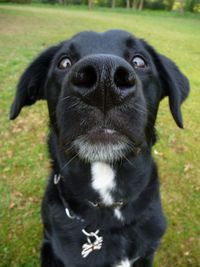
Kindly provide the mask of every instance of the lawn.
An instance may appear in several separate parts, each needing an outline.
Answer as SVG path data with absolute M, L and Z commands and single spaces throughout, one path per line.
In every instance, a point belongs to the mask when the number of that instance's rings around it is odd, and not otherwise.
M 111 28 L 125 29 L 146 40 L 156 47 L 158 51 L 173 59 L 190 80 L 191 90 L 190 96 L 182 108 L 185 125 L 185 129 L 181 130 L 177 128 L 169 112 L 167 98 L 161 104 L 156 127 L 160 138 L 154 150 L 155 158 L 159 165 L 159 170 L 161 178 L 161 192 L 164 208 L 168 221 L 168 228 L 156 257 L 155 267 L 200 267 L 200 223 L 200 170 L 199 166 L 200 152 L 199 138 L 200 134 L 200 107 L 200 17 L 188 15 L 184 17 L 179 15 L 147 11 L 143 12 L 109 11 L 109 9 L 89 11 L 85 9 L 63 8 L 46 6 L 0 5 L 0 141 L 0 174 L 0 266 L 7 267 L 35 267 L 39 265 L 39 252 L 42 229 L 40 217 L 40 203 L 46 184 L 49 167 L 45 142 L 47 133 L 47 110 L 45 102 L 40 102 L 29 108 L 25 108 L 17 120 L 13 122 L 8 120 L 9 107 L 13 98 L 16 84 L 20 75 L 29 62 L 41 51 L 50 45 L 65 39 L 82 30 L 89 30 L 104 31 Z

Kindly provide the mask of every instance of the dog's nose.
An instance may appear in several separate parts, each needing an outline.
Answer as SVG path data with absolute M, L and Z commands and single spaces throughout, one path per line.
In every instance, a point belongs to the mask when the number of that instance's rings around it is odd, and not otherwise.
M 68 81 L 68 85 L 70 88 L 72 93 L 77 95 L 85 102 L 100 109 L 104 112 L 118 105 L 122 104 L 128 99 L 135 94 L 136 88 L 136 76 L 133 67 L 126 61 L 124 59 L 117 56 L 111 55 L 98 54 L 98 55 L 87 56 L 75 64 L 72 68 L 69 74 Z

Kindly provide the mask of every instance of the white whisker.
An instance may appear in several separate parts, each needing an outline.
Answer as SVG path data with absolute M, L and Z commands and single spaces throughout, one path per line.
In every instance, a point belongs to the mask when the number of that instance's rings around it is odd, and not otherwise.
M 63 101 L 70 98 L 72 96 L 67 96 L 63 98 L 60 100 Z
M 76 155 L 72 157 L 69 161 L 67 161 L 61 169 L 61 171 L 69 165 L 78 155 L 77 153 Z

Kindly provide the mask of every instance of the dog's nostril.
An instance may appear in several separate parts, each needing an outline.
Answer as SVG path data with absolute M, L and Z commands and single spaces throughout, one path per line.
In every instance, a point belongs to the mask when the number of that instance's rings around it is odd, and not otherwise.
M 85 87 L 87 88 L 92 87 L 96 84 L 97 80 L 97 76 L 95 68 L 94 68 L 91 66 L 84 66 L 77 72 L 75 74 L 72 79 L 72 83 L 77 86 L 80 87 Z
M 115 72 L 114 77 L 114 81 L 116 86 L 121 89 L 126 89 L 134 86 L 136 82 L 136 81 L 134 73 L 127 69 L 123 67 L 119 67 Z

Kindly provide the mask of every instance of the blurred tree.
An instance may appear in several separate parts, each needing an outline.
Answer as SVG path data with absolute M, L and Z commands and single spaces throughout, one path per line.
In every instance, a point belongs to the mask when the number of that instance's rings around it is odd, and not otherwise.
M 126 0 L 126 8 L 129 9 L 130 7 L 130 0 Z
M 93 0 L 88 0 L 88 8 L 91 9 L 92 9 L 93 4 Z
M 196 7 L 199 5 L 200 5 L 200 0 L 186 0 L 185 7 L 186 10 L 192 12 L 194 12 Z
M 149 1 L 145 1 L 144 4 L 144 8 L 155 10 L 162 10 L 167 9 L 167 3 L 164 3 L 164 0 L 147 0 Z M 174 1 L 176 0 L 172 0 Z
M 149 1 L 148 0 L 144 1 L 145 0 L 133 0 L 133 1 L 132 5 L 133 9 L 137 9 L 141 11 L 142 10 L 143 10 L 145 2 Z
M 140 0 L 138 9 L 141 11 L 142 9 L 143 11 L 144 5 L 144 0 Z
M 137 9 L 138 8 L 138 4 L 139 0 L 133 0 L 133 1 L 132 5 L 133 9 Z
M 112 6 L 112 2 L 109 0 L 96 0 L 92 3 L 95 5 L 102 7 L 108 7 L 108 8 Z
M 66 0 L 58 0 L 58 3 L 64 5 L 68 4 L 68 1 Z
M 111 0 L 111 7 L 114 8 L 116 7 L 116 1 L 115 0 Z
M 167 10 L 170 11 L 173 9 L 174 4 L 176 0 L 165 0 L 164 3 L 166 7 Z
M 0 0 L 0 3 L 7 2 L 8 3 L 10 2 L 13 3 L 11 2 L 15 3 L 19 3 L 28 4 L 32 2 L 31 0 Z

